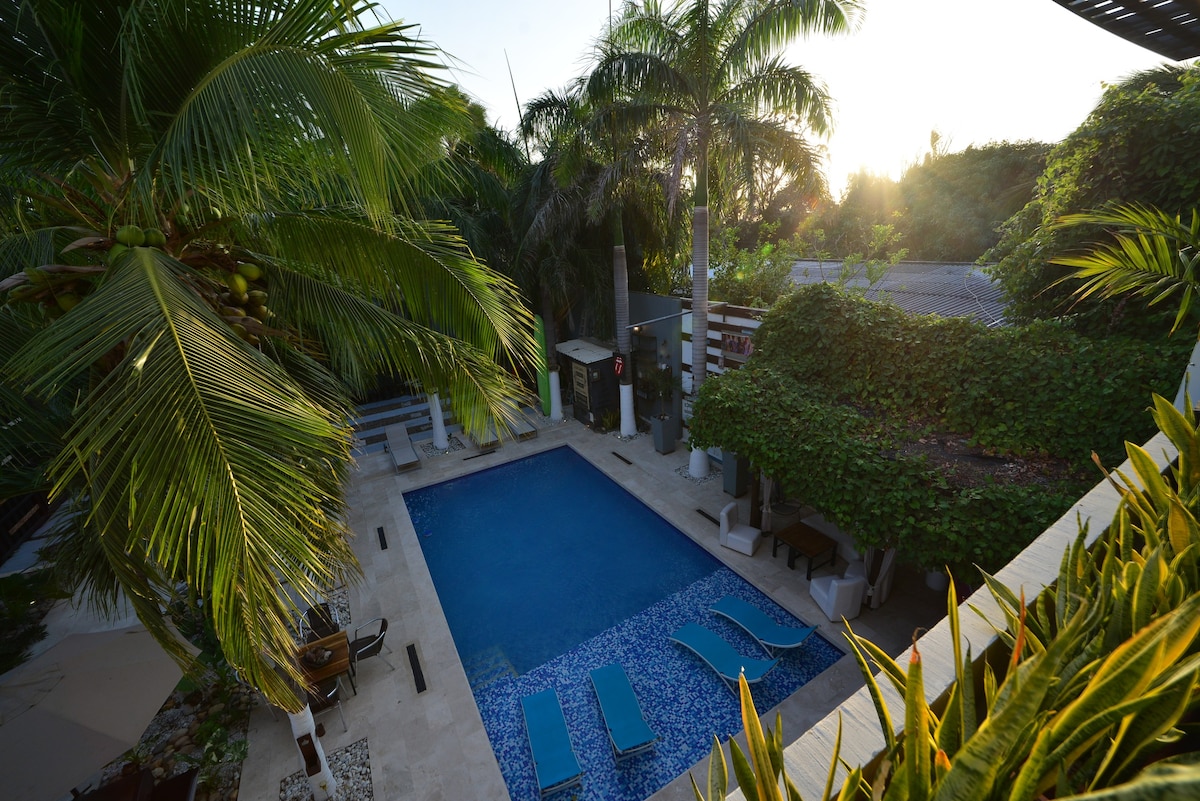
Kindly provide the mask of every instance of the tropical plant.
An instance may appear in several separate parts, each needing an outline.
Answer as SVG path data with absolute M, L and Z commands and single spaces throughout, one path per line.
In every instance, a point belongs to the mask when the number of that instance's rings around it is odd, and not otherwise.
M 737 232 L 731 228 L 723 229 L 711 244 L 711 263 L 715 266 L 710 295 L 713 299 L 737 305 L 764 308 L 771 306 L 778 298 L 794 288 L 791 271 L 800 256 L 801 245 L 798 238 L 774 242 L 770 240 L 778 225 L 770 224 L 760 228 L 760 238 L 753 248 L 744 249 L 737 246 Z
M 575 210 L 578 220 L 568 226 L 571 230 L 585 223 L 611 240 L 611 273 L 614 316 L 614 335 L 618 352 L 630 358 L 631 340 L 629 313 L 629 276 L 625 229 L 626 217 L 638 216 L 653 223 L 657 217 L 654 199 L 660 195 L 654 176 L 645 169 L 645 145 L 613 121 L 605 106 L 587 94 L 585 83 L 581 79 L 560 92 L 547 92 L 527 104 L 522 121 L 523 133 L 540 144 L 545 156 L 544 161 L 560 188 L 578 199 L 583 205 L 582 214 Z M 631 379 L 628 370 L 619 377 L 623 395 L 628 397 L 621 404 L 621 432 L 625 435 L 636 433 L 636 422 L 633 418 Z M 558 220 L 552 228 L 562 230 L 564 221 Z
M 180 585 L 209 611 L 222 654 L 244 679 L 289 711 L 304 707 L 287 678 L 299 680 L 290 628 L 296 611 L 283 586 L 307 600 L 358 573 L 344 520 L 343 480 L 351 461 L 348 399 L 385 375 L 447 389 L 467 429 L 479 430 L 521 393 L 509 370 L 536 360 L 530 319 L 511 283 L 474 261 L 451 227 L 413 217 L 422 188 L 446 153 L 443 134 L 465 129 L 463 105 L 435 76 L 439 51 L 399 23 L 378 22 L 368 1 L 128 0 L 100 3 L 24 0 L 0 9 L 0 168 L 8 197 L 0 263 L 8 303 L 0 313 L 3 414 L 0 447 L 35 485 L 72 504 L 57 530 L 56 568 L 102 608 L 125 596 L 160 643 L 185 662 L 187 653 L 161 613 Z
M 692 391 L 700 390 L 707 370 L 709 163 L 728 165 L 727 180 L 738 178 L 748 185 L 755 179 L 754 165 L 766 157 L 786 173 L 797 176 L 811 175 L 818 167 L 813 151 L 799 131 L 823 135 L 829 126 L 829 97 L 812 74 L 784 62 L 778 52 L 800 35 L 841 33 L 853 28 L 861 9 L 858 0 L 820 0 L 816 2 L 737 0 L 681 0 L 668 6 L 656 0 L 626 3 L 620 17 L 601 41 L 599 62 L 589 76 L 588 91 L 594 98 L 602 98 L 614 123 L 646 133 L 662 155 L 668 174 L 668 205 L 672 210 L 683 193 L 685 177 L 692 181 Z

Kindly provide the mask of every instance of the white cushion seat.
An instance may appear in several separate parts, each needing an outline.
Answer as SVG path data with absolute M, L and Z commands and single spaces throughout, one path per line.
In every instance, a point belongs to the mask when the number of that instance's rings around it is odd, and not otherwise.
M 738 523 L 738 507 L 736 502 L 731 502 L 720 512 L 720 545 L 729 548 L 749 556 L 753 556 L 762 539 L 760 529 Z
M 813 578 L 809 588 L 810 594 L 827 618 L 832 621 L 855 619 L 859 615 L 867 585 L 866 579 L 861 575 L 842 577 L 835 575 L 829 575 Z

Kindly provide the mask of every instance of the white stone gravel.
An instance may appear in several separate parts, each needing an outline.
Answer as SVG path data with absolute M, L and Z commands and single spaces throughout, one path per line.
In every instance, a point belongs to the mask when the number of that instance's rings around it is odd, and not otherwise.
M 338 784 L 337 792 L 331 797 L 339 801 L 373 801 L 373 792 L 368 744 L 367 738 L 363 738 L 345 747 L 326 754 L 332 772 Z M 280 781 L 279 801 L 311 801 L 313 794 L 308 781 L 301 770 Z

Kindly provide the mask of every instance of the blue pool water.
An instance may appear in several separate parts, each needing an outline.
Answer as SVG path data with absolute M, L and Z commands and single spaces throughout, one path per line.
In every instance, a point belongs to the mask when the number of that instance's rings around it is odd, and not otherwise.
M 737 702 L 722 680 L 687 650 L 668 641 L 669 633 L 693 620 L 717 631 L 746 656 L 762 657 L 761 648 L 737 628 L 707 609 L 727 593 L 744 598 L 788 626 L 800 623 L 566 446 L 403 495 L 496 756 L 514 801 L 539 798 L 520 708 L 520 698 L 551 686 L 557 690 L 585 776 L 582 790 L 558 794 L 607 801 L 641 801 L 708 754 L 714 734 L 724 739 L 742 727 Z M 660 741 L 654 750 L 615 764 L 587 671 L 615 660 L 622 664 Z M 760 711 L 768 710 L 843 655 L 816 634 L 803 647 L 791 653 L 752 691 Z

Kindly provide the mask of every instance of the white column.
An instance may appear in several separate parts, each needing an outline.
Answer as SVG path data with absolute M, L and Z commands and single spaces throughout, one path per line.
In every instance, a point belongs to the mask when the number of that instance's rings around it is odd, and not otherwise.
M 703 478 L 709 476 L 709 456 L 706 449 L 698 448 L 692 448 L 690 452 L 689 467 L 689 473 L 692 478 Z
M 327 801 L 337 793 L 337 783 L 331 771 L 319 737 L 317 737 L 315 723 L 309 706 L 305 706 L 301 713 L 288 713 L 294 739 L 298 740 L 305 735 L 310 736 L 321 767 L 319 772 L 308 777 L 315 801 Z M 302 771 L 307 772 L 304 756 L 297 745 Z
M 439 450 L 445 451 L 449 449 L 449 444 L 439 398 L 437 392 L 428 394 L 432 426 L 434 447 Z
M 555 369 L 550 369 L 548 374 L 551 403 L 550 420 L 555 423 L 563 421 L 564 418 L 562 405 L 560 383 L 560 377 L 559 370 Z
M 633 437 L 637 432 L 637 428 L 634 404 L 634 389 L 632 384 L 619 384 L 620 396 L 620 409 L 621 429 L 620 433 L 622 437 Z

